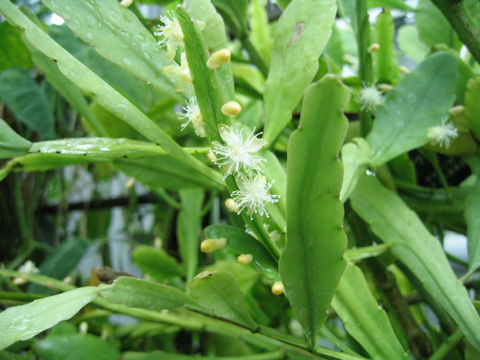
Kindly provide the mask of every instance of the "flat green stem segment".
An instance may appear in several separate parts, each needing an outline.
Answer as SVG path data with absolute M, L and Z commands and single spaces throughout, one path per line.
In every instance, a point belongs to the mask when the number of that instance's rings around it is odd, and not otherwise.
M 183 7 L 179 6 L 177 9 L 177 17 L 185 37 L 185 51 L 190 70 L 194 83 L 196 98 L 205 122 L 205 131 L 209 141 L 220 141 L 217 125 L 223 123 L 227 123 L 227 117 L 221 113 L 221 107 L 226 100 L 222 100 L 214 70 L 210 70 L 206 65 L 209 56 L 208 51 L 201 34 L 191 17 Z
M 480 349 L 480 318 L 473 305 L 464 286 L 457 280 L 451 268 L 439 242 L 434 236 L 430 234 L 416 214 L 405 205 L 398 195 L 382 186 L 376 178 L 364 175 L 360 178 L 356 188 L 350 197 L 354 211 L 367 222 L 377 236 L 390 246 L 391 253 L 401 261 L 417 276 L 431 296 L 435 298 L 438 302 L 452 318 L 463 332 L 468 340 L 475 348 Z
M 465 203 L 465 211 L 464 215 L 467 226 L 468 243 L 469 265 L 469 271 L 463 278 L 468 278 L 474 271 L 480 267 L 480 218 L 478 215 L 480 212 L 480 182 L 478 180 L 467 197 Z
M 60 294 L 36 300 L 27 304 L 9 308 L 0 314 L 0 349 L 4 349 L 17 341 L 30 339 L 41 332 L 46 330 L 54 326 L 61 321 L 69 319 L 73 316 L 85 306 L 97 297 L 97 288 L 93 287 L 83 287 Z
M 149 140 L 163 148 L 168 154 L 187 165 L 201 172 L 219 184 L 224 184 L 220 174 L 190 155 L 165 132 L 142 112 L 118 92 L 60 46 L 54 41 L 41 29 L 33 23 L 15 6 L 9 1 L 1 1 L 0 6 L 0 12 L 13 24 L 24 30 L 25 38 L 31 45 L 56 62 L 61 72 L 81 89 L 94 97 L 100 105 L 135 129 Z
M 17 134 L 14 130 L 10 128 L 4 120 L 0 119 L 0 159 L 3 159 L 16 156 L 22 155 L 28 153 L 28 149 L 31 147 L 31 142 Z
M 332 306 L 339 316 L 350 335 L 360 343 L 373 359 L 408 360 L 409 356 L 402 347 L 396 336 L 394 331 L 385 312 L 378 304 L 371 292 L 368 284 L 360 269 L 350 262 L 347 266 L 339 283 L 332 302 Z
M 108 301 L 115 304 L 122 304 L 131 307 L 141 308 L 158 311 L 169 309 L 182 308 L 188 306 L 199 306 L 193 299 L 183 292 L 173 287 L 158 283 L 131 277 L 120 277 L 114 281 L 112 285 L 105 285 L 100 288 L 100 294 Z
M 476 77 L 468 80 L 467 85 L 467 89 L 465 95 L 465 115 L 468 121 L 470 129 L 471 129 L 477 139 L 480 139 L 480 103 L 478 100 L 480 97 L 480 78 Z
M 310 86 L 305 94 L 299 128 L 290 136 L 288 147 L 287 175 L 288 179 L 287 194 L 287 221 L 288 237 L 286 247 L 280 259 L 279 268 L 295 317 L 299 320 L 312 347 L 315 343 L 315 337 L 326 316 L 326 312 L 345 265 L 342 255 L 346 247 L 346 236 L 342 229 L 344 210 L 339 198 L 343 172 L 342 165 L 337 159 L 347 128 L 347 121 L 341 111 L 347 106 L 349 99 L 349 91 L 335 76 L 327 75 L 321 81 Z
M 265 129 L 264 138 L 271 144 L 291 119 L 292 112 L 299 102 L 305 90 L 316 74 L 318 67 L 318 59 L 329 40 L 336 13 L 336 0 L 292 0 L 285 10 L 276 26 L 270 69 L 265 88 Z
M 227 238 L 227 248 L 239 255 L 242 254 L 251 254 L 253 258 L 252 264 L 268 278 L 275 281 L 279 280 L 278 267 L 275 261 L 270 254 L 260 242 L 244 231 L 235 227 L 227 225 L 209 225 L 205 230 L 205 236 L 212 239 L 219 238 Z
M 384 105 L 378 108 L 373 128 L 367 139 L 370 145 L 372 154 L 371 165 L 379 166 L 405 152 L 424 145 L 430 140 L 427 136 L 427 128 L 440 125 L 445 116 L 448 116 L 448 110 L 454 102 L 457 77 L 457 60 L 455 55 L 445 52 L 439 52 L 429 57 L 418 66 L 413 72 L 409 74 L 386 96 Z
M 203 307 L 207 309 L 208 313 L 246 327 L 251 330 L 257 330 L 258 324 L 253 320 L 248 311 L 248 307 L 243 294 L 240 289 L 236 281 L 228 272 L 217 272 L 205 272 L 201 273 L 194 278 L 190 284 L 190 292 L 192 297 L 200 303 Z
M 172 83 L 162 71 L 163 67 L 171 64 L 165 51 L 158 45 L 156 40 L 152 35 L 141 23 L 133 12 L 121 6 L 117 0 L 91 0 L 79 1 L 43 0 L 44 4 L 64 19 L 69 28 L 83 40 L 93 46 L 100 55 L 117 64 L 135 76 L 154 86 L 158 90 L 171 96 L 176 96 Z

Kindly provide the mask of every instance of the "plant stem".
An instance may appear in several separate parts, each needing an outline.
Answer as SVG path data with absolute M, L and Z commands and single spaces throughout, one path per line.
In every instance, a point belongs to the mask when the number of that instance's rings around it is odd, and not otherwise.
M 470 15 L 465 8 L 464 2 L 460 0 L 432 0 L 432 1 L 444 15 L 447 19 L 457 34 L 459 38 L 468 48 L 468 49 L 479 64 L 480 62 L 480 34 L 476 27 Z
M 457 329 L 454 333 L 445 340 L 442 344 L 429 359 L 430 360 L 440 360 L 446 357 L 451 350 L 458 344 L 463 337 L 463 332 L 459 329 Z
M 362 86 L 368 86 L 372 84 L 373 80 L 373 70 L 372 55 L 367 51 L 370 43 L 370 27 L 368 11 L 368 5 L 367 0 L 356 0 L 356 8 L 355 6 L 357 29 L 356 36 L 359 61 L 359 76 Z M 370 131 L 372 124 L 371 112 L 366 109 L 362 109 L 359 114 L 359 118 L 361 127 L 361 132 L 362 136 L 366 136 Z
M 245 48 L 249 55 L 252 63 L 257 66 L 258 69 L 262 74 L 266 79 L 268 76 L 268 68 L 266 64 L 263 59 L 254 46 L 251 42 L 247 35 L 246 35 L 241 38 L 242 46 Z

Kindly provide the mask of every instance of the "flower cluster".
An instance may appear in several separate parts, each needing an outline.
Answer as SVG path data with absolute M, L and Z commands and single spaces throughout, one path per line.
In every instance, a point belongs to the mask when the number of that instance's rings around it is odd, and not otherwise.
M 266 178 L 261 174 L 262 170 L 261 163 L 266 160 L 258 155 L 258 151 L 267 144 L 266 140 L 259 138 L 261 133 L 256 134 L 254 129 L 248 133 L 243 129 L 221 124 L 219 128 L 220 135 L 224 143 L 212 142 L 213 152 L 217 156 L 215 162 L 217 165 L 224 169 L 224 179 L 231 175 L 235 176 L 236 181 L 239 189 L 232 192 L 232 196 L 238 215 L 244 210 L 252 217 L 254 213 L 268 216 L 265 206 L 269 203 L 274 203 L 278 201 L 279 195 L 270 195 L 269 191 L 274 182 L 267 183 Z
M 360 92 L 360 101 L 362 110 L 370 111 L 374 111 L 378 106 L 383 105 L 384 101 L 382 93 L 374 86 L 369 86 L 361 89 Z

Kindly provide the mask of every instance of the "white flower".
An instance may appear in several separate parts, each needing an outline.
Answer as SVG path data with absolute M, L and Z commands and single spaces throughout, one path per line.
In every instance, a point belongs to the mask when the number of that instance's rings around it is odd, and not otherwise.
M 212 143 L 213 147 L 213 152 L 218 156 L 217 161 L 217 165 L 226 167 L 224 178 L 234 174 L 243 175 L 242 170 L 249 174 L 254 171 L 259 172 L 261 171 L 260 163 L 265 160 L 256 154 L 263 146 L 267 144 L 267 141 L 258 137 L 261 133 L 254 135 L 255 128 L 246 135 L 244 129 L 235 129 L 222 123 L 219 127 L 220 136 L 224 140 L 225 145 L 215 142 Z
M 40 270 L 36 267 L 35 263 L 30 260 L 28 260 L 22 265 L 18 268 L 18 272 L 22 273 L 23 274 L 36 274 L 40 272 Z
M 183 131 L 191 122 L 195 132 L 199 137 L 206 137 L 204 126 L 204 120 L 199 108 L 196 97 L 191 97 L 188 101 L 186 106 L 182 107 L 182 112 L 178 113 L 179 118 L 184 119 L 188 119 L 180 126 Z
M 361 110 L 374 111 L 377 106 L 383 105 L 384 99 L 381 92 L 374 86 L 368 86 L 370 87 L 365 87 L 360 90 L 360 96 Z
M 252 217 L 252 213 L 257 213 L 261 216 L 265 215 L 268 217 L 265 207 L 269 203 L 273 203 L 278 202 L 279 195 L 271 195 L 268 193 L 274 182 L 267 183 L 265 177 L 261 175 L 258 175 L 253 178 L 239 178 L 237 181 L 239 189 L 232 192 L 232 197 L 236 203 L 239 209 L 238 214 L 239 214 L 245 209 L 247 210 L 247 214 Z
M 162 69 L 164 73 L 172 79 L 176 84 L 176 91 L 184 91 L 188 88 L 192 86 L 193 83 L 185 53 L 183 52 L 181 56 L 181 66 L 174 62 L 172 65 L 167 66 Z
M 163 38 L 157 42 L 162 46 L 166 44 L 167 48 L 167 54 L 170 61 L 174 59 L 176 53 L 177 47 L 184 48 L 184 36 L 181 28 L 179 24 L 177 19 L 172 12 L 168 12 L 166 17 L 165 15 L 160 15 L 160 21 L 165 25 L 159 25 L 154 33 L 155 36 L 160 36 Z
M 441 121 L 441 125 L 431 127 L 427 129 L 427 137 L 430 138 L 433 145 L 437 145 L 446 149 L 450 146 L 452 140 L 458 137 L 458 131 L 456 127 L 452 124 L 447 122 L 447 118 Z

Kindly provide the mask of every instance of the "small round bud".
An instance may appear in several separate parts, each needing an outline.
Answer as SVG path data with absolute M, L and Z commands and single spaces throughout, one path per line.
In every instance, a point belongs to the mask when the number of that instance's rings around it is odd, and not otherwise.
M 379 90 L 380 90 L 386 93 L 390 92 L 394 87 L 392 85 L 388 84 L 379 84 L 378 86 Z
M 231 54 L 230 50 L 226 49 L 221 49 L 221 50 L 214 52 L 209 58 L 207 62 L 207 67 L 212 70 L 226 63 L 230 60 L 231 56 Z
M 213 151 L 209 151 L 207 154 L 208 159 L 213 163 L 216 164 L 217 160 L 217 158 L 214 152 Z
M 459 116 L 465 113 L 465 107 L 462 105 L 458 105 L 449 109 L 449 114 L 453 116 Z
M 242 110 L 241 106 L 238 102 L 234 101 L 229 101 L 222 106 L 221 110 L 224 115 L 229 116 L 234 116 L 238 115 L 241 111 Z
M 204 253 L 210 253 L 222 248 L 226 246 L 227 242 L 227 238 L 220 238 L 218 239 L 207 239 L 201 242 L 200 246 L 200 250 Z
M 161 249 L 162 247 L 162 238 L 159 236 L 157 236 L 154 240 L 154 248 L 157 249 Z
M 283 282 L 279 281 L 276 281 L 272 286 L 271 290 L 274 295 L 281 295 L 284 291 L 284 287 Z
M 82 321 L 79 325 L 79 330 L 81 334 L 86 334 L 88 331 L 88 323 L 86 321 Z
M 133 2 L 133 0 L 122 0 L 120 4 L 122 6 L 126 8 L 128 8 Z
M 28 282 L 28 280 L 27 276 L 23 275 L 19 276 L 21 277 L 17 277 L 13 279 L 13 284 L 17 286 L 23 285 L 24 284 Z
M 126 185 L 127 189 L 131 189 L 134 185 L 136 181 L 135 178 L 131 177 L 128 180 Z
M 239 210 L 237 205 L 235 201 L 231 198 L 227 198 L 229 199 L 226 199 L 225 204 L 226 208 L 231 212 L 238 213 Z
M 253 255 L 251 254 L 240 254 L 237 258 L 237 262 L 240 264 L 245 265 L 251 263 L 253 260 Z
M 398 66 L 399 71 L 404 74 L 409 74 L 410 72 L 411 71 L 404 66 Z
M 378 43 L 374 43 L 369 46 L 367 51 L 371 54 L 379 50 L 380 49 L 380 45 Z
M 72 278 L 71 276 L 68 276 L 64 278 L 63 281 L 63 282 L 67 284 L 71 284 L 73 279 Z

